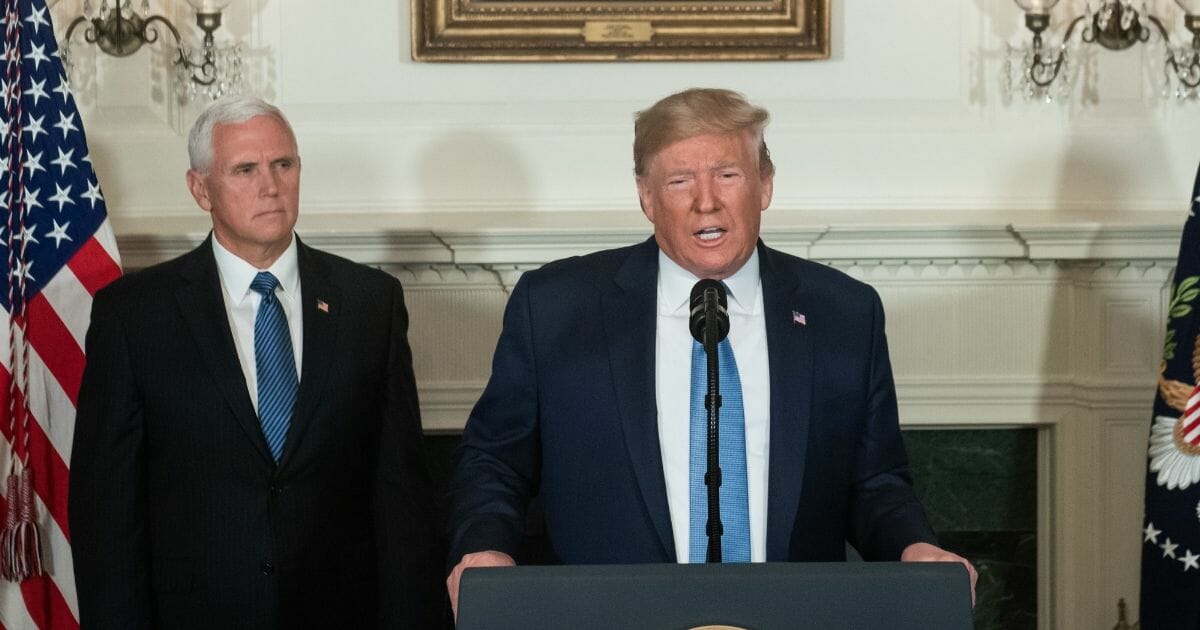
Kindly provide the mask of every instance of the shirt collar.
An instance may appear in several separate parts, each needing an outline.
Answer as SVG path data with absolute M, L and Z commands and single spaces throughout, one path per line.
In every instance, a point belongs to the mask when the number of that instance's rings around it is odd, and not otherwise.
M 660 249 L 659 254 L 658 294 L 659 313 L 665 315 L 687 315 L 692 288 L 699 278 L 676 263 Z M 755 314 L 761 310 L 761 284 L 757 247 L 743 266 L 733 275 L 722 281 L 727 290 L 729 311 L 745 314 Z
M 259 271 L 270 271 L 278 280 L 285 295 L 294 295 L 298 289 L 299 282 L 297 238 L 294 234 L 288 247 L 268 269 L 260 270 L 223 247 L 214 235 L 212 239 L 214 255 L 224 289 L 237 305 L 241 305 L 251 291 L 250 285 Z

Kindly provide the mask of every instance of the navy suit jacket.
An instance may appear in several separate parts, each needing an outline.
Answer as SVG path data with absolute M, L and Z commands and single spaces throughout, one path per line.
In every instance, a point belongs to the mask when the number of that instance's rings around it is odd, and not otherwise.
M 297 243 L 303 315 L 303 362 L 296 404 L 280 462 L 274 462 L 263 436 L 238 359 L 210 240 L 184 256 L 121 278 L 96 294 L 87 340 L 88 360 L 79 397 L 70 480 L 70 519 L 81 622 L 84 628 L 275 628 L 344 627 L 433 628 L 442 622 L 441 534 L 433 514 L 433 496 L 422 453 L 419 410 L 407 336 L 408 319 L 400 283 L 389 275 Z
M 651 239 L 637 245 L 559 261 L 523 275 L 509 300 L 489 382 L 466 425 L 452 477 L 451 566 L 467 553 L 495 549 L 515 556 L 521 538 L 524 511 L 531 496 L 541 494 L 551 550 L 563 564 L 676 562 L 659 441 L 655 389 L 655 342 L 658 247 Z M 766 553 L 768 561 L 828 561 L 844 559 L 847 540 L 868 560 L 897 560 L 907 544 L 936 540 L 913 490 L 901 436 L 880 300 L 872 288 L 828 267 L 769 249 L 758 243 L 771 383 Z M 806 324 L 796 323 L 794 313 L 805 314 Z

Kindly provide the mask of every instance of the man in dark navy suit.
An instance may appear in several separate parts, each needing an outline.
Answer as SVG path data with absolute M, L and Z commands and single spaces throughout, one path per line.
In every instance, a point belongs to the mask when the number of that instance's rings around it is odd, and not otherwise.
M 703 473 L 704 415 L 697 378 L 704 366 L 688 328 L 690 291 L 699 279 L 720 280 L 728 292 L 729 344 L 722 344 L 721 485 L 722 554 L 726 561 L 843 561 L 847 541 L 869 560 L 950 561 L 963 563 L 975 580 L 970 562 L 935 546 L 934 534 L 913 491 L 900 431 L 881 303 L 874 289 L 830 268 L 770 249 L 759 241 L 760 219 L 772 199 L 774 168 L 762 136 L 768 113 L 727 90 L 695 89 L 669 96 L 636 117 L 634 157 L 639 199 L 655 237 L 637 245 L 554 262 L 522 276 L 509 301 L 489 383 L 468 420 L 454 470 L 449 592 L 456 606 L 459 579 L 464 568 L 513 565 L 528 499 L 541 495 L 552 553 L 562 563 L 704 562 L 706 545 Z
M 254 98 L 238 98 L 217 103 L 200 116 L 189 137 L 188 188 L 214 225 L 210 237 L 186 255 L 122 278 L 97 294 L 86 342 L 89 357 L 80 392 L 71 468 L 70 519 L 81 623 L 84 628 L 439 628 L 445 616 L 440 528 L 433 517 L 430 484 L 421 453 L 421 423 L 407 334 L 408 319 L 400 283 L 389 275 L 303 245 L 293 232 L 299 205 L 300 159 L 293 131 L 279 109 Z

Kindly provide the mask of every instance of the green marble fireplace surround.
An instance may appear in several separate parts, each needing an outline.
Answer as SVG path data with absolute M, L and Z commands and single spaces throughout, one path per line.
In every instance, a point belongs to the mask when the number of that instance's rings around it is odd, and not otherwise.
M 1037 428 L 1016 429 L 942 430 L 906 430 L 905 437 L 917 492 L 925 505 L 943 546 L 972 560 L 979 573 L 975 617 L 977 629 L 1017 630 L 1037 628 Z

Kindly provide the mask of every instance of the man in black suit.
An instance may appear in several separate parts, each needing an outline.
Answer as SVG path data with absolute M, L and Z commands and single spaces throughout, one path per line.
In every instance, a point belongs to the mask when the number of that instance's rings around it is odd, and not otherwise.
M 881 302 L 873 289 L 833 269 L 768 248 L 759 239 L 760 219 L 772 199 L 774 169 L 762 135 L 768 113 L 727 90 L 697 89 L 670 95 L 636 117 L 634 158 L 639 200 L 655 235 L 641 244 L 559 261 L 523 275 L 509 301 L 489 383 L 467 422 L 454 470 L 449 591 L 454 605 L 463 569 L 514 564 L 528 499 L 540 495 L 552 554 L 566 564 L 706 561 L 704 454 L 703 363 L 688 329 L 689 292 L 699 279 L 721 280 L 729 292 L 730 332 L 721 376 L 721 445 L 735 445 L 720 455 L 722 552 L 725 561 L 843 561 L 848 541 L 868 560 L 960 561 L 974 580 L 970 562 L 940 548 L 912 486 L 900 431 Z
M 81 622 L 84 628 L 247 628 L 364 627 L 427 628 L 441 625 L 444 608 L 439 537 L 421 445 L 421 426 L 407 334 L 407 314 L 400 282 L 387 274 L 305 246 L 295 235 L 301 164 L 294 133 L 280 110 L 258 99 L 238 98 L 217 103 L 200 116 L 189 136 L 188 188 L 214 224 L 210 238 L 188 254 L 122 278 L 96 295 L 86 342 L 88 360 L 80 394 L 71 464 L 70 519 Z

